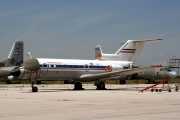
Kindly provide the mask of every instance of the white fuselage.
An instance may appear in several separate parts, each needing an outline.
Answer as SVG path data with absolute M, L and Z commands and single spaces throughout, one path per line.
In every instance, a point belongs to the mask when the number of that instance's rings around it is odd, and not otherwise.
M 71 79 L 75 80 L 90 81 L 95 79 L 86 79 L 84 80 L 80 78 L 82 75 L 89 74 L 95 74 L 108 72 L 120 70 L 123 70 L 127 68 L 131 65 L 133 64 L 133 62 L 127 61 L 109 61 L 91 60 L 85 60 L 67 59 L 49 59 L 37 58 L 38 62 L 39 62 L 40 68 L 38 71 L 31 71 L 25 70 L 22 66 L 20 69 L 21 73 L 19 77 L 20 78 L 34 79 L 41 80 L 62 80 Z

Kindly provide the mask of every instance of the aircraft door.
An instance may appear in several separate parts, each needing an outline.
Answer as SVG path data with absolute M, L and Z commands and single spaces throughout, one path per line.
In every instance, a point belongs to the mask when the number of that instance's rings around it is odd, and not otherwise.
M 86 64 L 85 64 L 84 68 L 85 66 L 85 71 L 88 72 L 89 70 L 89 66 L 90 65 Z
M 48 73 L 48 67 L 50 66 L 44 63 L 42 66 L 42 74 L 45 75 Z

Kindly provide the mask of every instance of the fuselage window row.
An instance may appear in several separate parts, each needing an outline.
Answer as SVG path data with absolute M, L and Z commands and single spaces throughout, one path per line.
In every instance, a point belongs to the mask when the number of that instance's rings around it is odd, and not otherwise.
M 105 68 L 108 66 L 94 66 L 80 65 L 50 65 L 46 64 L 42 64 L 41 63 L 40 68 Z

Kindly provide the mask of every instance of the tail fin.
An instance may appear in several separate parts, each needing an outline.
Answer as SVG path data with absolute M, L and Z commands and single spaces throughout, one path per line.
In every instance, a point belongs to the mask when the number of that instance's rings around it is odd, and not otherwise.
M 159 41 L 163 39 L 152 39 L 150 40 L 129 40 L 114 54 L 103 54 L 102 52 L 98 54 L 97 50 L 95 50 L 96 58 L 100 60 L 104 60 L 119 61 L 130 61 L 134 62 L 137 57 L 142 49 L 145 43 L 148 42 Z M 101 48 L 100 50 L 102 51 Z
M 32 59 L 31 53 L 29 51 L 27 54 L 28 59 Z
M 101 58 L 103 53 L 101 48 L 100 45 L 97 45 L 95 48 L 95 58 L 100 59 Z
M 24 45 L 23 41 L 15 41 L 10 52 L 7 60 L 5 64 L 5 67 L 16 66 L 17 66 L 23 63 L 23 49 Z

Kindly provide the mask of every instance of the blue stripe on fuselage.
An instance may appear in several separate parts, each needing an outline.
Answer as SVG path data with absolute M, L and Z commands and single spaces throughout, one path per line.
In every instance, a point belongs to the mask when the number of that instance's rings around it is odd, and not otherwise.
M 99 69 L 104 69 L 108 67 L 106 66 L 101 66 L 97 65 L 99 66 L 93 65 L 94 66 L 88 65 L 89 66 L 83 65 L 60 65 L 46 64 L 42 64 L 41 63 L 40 68 L 90 68 L 94 69 L 92 68 Z

